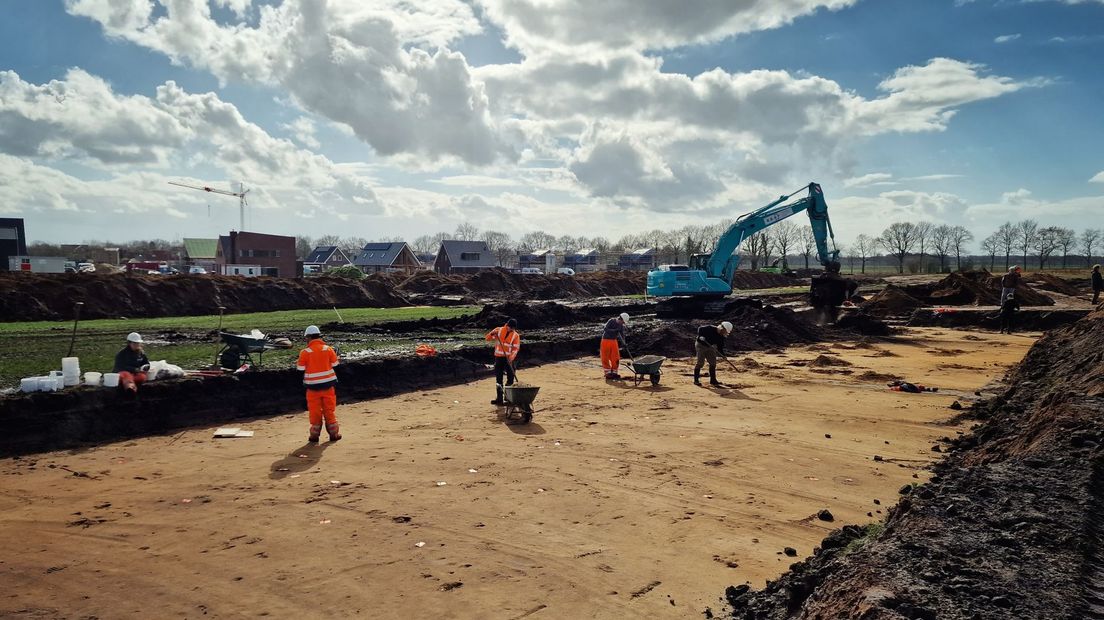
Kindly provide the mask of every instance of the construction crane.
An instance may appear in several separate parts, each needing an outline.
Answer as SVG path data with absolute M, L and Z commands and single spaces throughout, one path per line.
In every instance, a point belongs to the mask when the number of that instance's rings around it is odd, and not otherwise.
M 240 219 L 240 226 L 239 231 L 244 231 L 245 227 L 245 211 L 247 204 L 246 194 L 251 190 L 245 189 L 243 183 L 239 184 L 240 191 L 236 192 L 223 190 L 206 186 L 197 186 L 171 181 L 169 181 L 169 184 L 217 194 L 239 197 Z

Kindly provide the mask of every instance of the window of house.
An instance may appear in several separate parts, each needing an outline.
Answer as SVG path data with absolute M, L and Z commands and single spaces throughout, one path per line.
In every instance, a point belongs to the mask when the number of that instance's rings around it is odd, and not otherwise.
M 477 252 L 462 252 L 460 256 L 461 260 L 470 261 L 476 261 L 480 259 L 481 253 Z

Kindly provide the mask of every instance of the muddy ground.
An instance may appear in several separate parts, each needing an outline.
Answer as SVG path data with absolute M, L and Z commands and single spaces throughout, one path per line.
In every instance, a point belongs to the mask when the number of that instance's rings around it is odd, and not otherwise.
M 845 529 L 826 538 L 813 559 L 795 564 L 790 572 L 758 592 L 738 585 L 726 591 L 733 617 L 752 619 L 811 618 L 927 619 L 1096 618 L 1104 616 L 1101 508 L 1104 491 L 1104 310 L 1098 310 L 1072 325 L 1051 332 L 1038 341 L 1008 379 L 1008 388 L 968 413 L 983 422 L 972 434 L 953 441 L 953 453 L 936 467 L 936 476 L 922 487 L 901 489 L 902 497 L 881 530 Z
M 238 422 L 257 433 L 249 439 L 213 440 L 210 427 L 87 448 L 0 460 L 0 574 L 6 586 L 0 598 L 0 615 L 11 617 L 147 617 L 153 608 L 162 616 L 336 616 L 501 618 L 538 617 L 699 617 L 729 583 L 761 585 L 811 549 L 834 527 L 878 520 L 903 485 L 925 480 L 939 438 L 965 429 L 946 425 L 954 400 L 964 401 L 1018 360 L 1032 341 L 1027 337 L 911 329 L 893 339 L 808 344 L 737 356 L 738 372 L 723 366 L 724 390 L 693 387 L 684 361 L 668 361 L 659 389 L 605 382 L 594 358 L 523 369 L 521 380 L 542 386 L 534 424 L 524 427 L 505 426 L 489 404 L 494 380 L 486 378 L 450 387 L 429 388 L 340 407 L 345 439 L 335 444 L 305 445 L 305 413 Z M 888 391 L 883 383 L 895 376 L 940 385 L 941 392 L 915 395 Z

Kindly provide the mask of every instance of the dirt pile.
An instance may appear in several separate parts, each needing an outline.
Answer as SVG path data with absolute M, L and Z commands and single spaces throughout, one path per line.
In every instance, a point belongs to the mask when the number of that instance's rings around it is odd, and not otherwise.
M 882 290 L 861 304 L 862 309 L 877 316 L 897 316 L 910 314 L 916 309 L 923 306 L 924 302 L 912 296 L 904 289 L 890 283 Z
M 906 287 L 905 291 L 928 305 L 942 306 L 951 305 L 999 305 L 1001 288 L 1000 277 L 993 276 L 985 270 L 970 272 L 953 272 L 934 285 L 915 285 Z M 1016 287 L 1016 296 L 1022 306 L 1040 306 L 1053 305 L 1054 301 L 1021 281 L 1020 285 Z
M 734 331 L 726 341 L 726 352 L 761 350 L 783 347 L 796 343 L 816 342 L 824 337 L 822 331 L 813 324 L 789 309 L 763 305 L 757 300 L 739 300 L 743 303 L 732 305 L 726 314 L 711 321 L 663 321 L 654 330 L 644 332 L 630 331 L 629 343 L 633 350 L 672 357 L 687 357 L 695 355 L 694 344 L 697 328 L 706 324 L 717 324 L 724 320 L 733 322 Z
M 1104 576 L 1104 448 L 1104 368 L 1099 359 L 1104 346 L 1104 311 L 1096 311 L 1077 323 L 1043 336 L 1010 376 L 1009 389 L 974 412 L 988 421 L 972 434 L 952 443 L 953 451 L 927 485 L 901 488 L 902 499 L 891 511 L 883 527 L 846 527 L 828 536 L 810 559 L 791 566 L 790 572 L 755 593 L 747 585 L 730 587 L 725 594 L 735 618 L 763 620 L 790 618 L 946 619 L 1077 618 L 1098 617 L 1104 597 L 1096 586 Z
M 911 327 L 937 326 L 944 327 L 977 327 L 997 330 L 1000 325 L 999 312 L 995 309 L 967 308 L 920 308 L 913 313 L 906 324 Z M 1028 309 L 1018 311 L 1015 316 L 1013 329 L 1017 331 L 1044 331 L 1071 324 L 1083 318 L 1089 311 L 1084 309 L 1058 309 L 1054 310 Z
M 135 274 L 40 274 L 0 273 L 0 321 L 71 319 L 75 302 L 83 301 L 82 318 L 148 317 L 214 314 L 220 305 L 232 313 L 332 307 L 397 307 L 410 304 L 382 279 L 368 278 L 359 282 L 340 278 L 322 277 L 306 279 L 274 278 L 247 278 L 212 275 L 196 276 L 155 276 Z
M 1070 281 L 1053 275 L 1041 272 L 1036 272 L 1024 276 L 1023 281 L 1033 285 L 1037 289 L 1053 292 L 1069 296 L 1075 296 L 1083 294 L 1083 290 Z
M 733 289 L 762 289 L 797 286 L 802 284 L 802 280 L 792 277 L 779 274 L 759 272 L 755 271 L 736 271 L 733 278 Z
M 561 299 L 642 294 L 645 287 L 646 274 L 639 272 L 609 272 L 581 273 L 574 276 L 512 273 L 500 268 L 471 274 L 444 275 L 422 270 L 410 276 L 390 274 L 382 276 L 401 292 L 438 296 L 465 296 L 473 298 L 512 299 Z

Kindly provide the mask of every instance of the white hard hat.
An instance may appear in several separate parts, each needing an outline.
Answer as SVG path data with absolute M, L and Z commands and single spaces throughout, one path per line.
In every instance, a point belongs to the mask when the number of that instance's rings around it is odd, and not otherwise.
M 314 325 L 310 325 L 305 329 L 304 336 L 320 335 L 321 333 L 320 328 Z
M 621 320 L 627 324 L 629 322 L 630 316 L 627 312 L 623 312 L 619 315 L 621 319 Z
M 731 322 L 727 321 L 723 321 L 721 324 L 721 328 L 725 330 L 728 333 L 732 333 L 733 329 L 733 325 Z
M 144 342 L 140 334 L 136 332 L 130 332 L 126 338 L 127 342 L 139 343 L 140 344 Z

